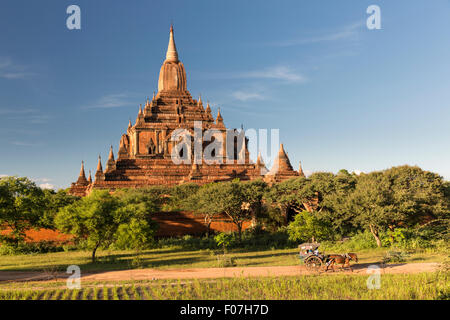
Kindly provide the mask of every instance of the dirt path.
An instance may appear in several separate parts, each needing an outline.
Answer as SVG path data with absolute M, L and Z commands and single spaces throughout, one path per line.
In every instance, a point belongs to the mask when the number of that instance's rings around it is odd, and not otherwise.
M 158 269 L 139 269 L 90 273 L 82 274 L 82 280 L 89 281 L 111 281 L 134 280 L 178 279 L 201 279 L 212 278 L 235 277 L 292 276 L 314 274 L 319 273 L 309 271 L 303 266 L 275 266 L 273 267 L 242 267 L 220 268 L 203 268 L 181 269 L 162 270 Z M 63 280 L 69 276 L 64 273 L 52 274 L 41 272 L 0 271 L 0 282 L 33 281 L 45 281 L 58 279 Z M 436 270 L 439 264 L 437 263 L 410 263 L 408 264 L 393 264 L 381 269 L 381 273 L 397 274 L 402 273 L 409 273 L 432 272 Z M 353 266 L 353 271 L 319 272 L 324 275 L 335 274 L 367 274 L 369 264 L 359 264 Z

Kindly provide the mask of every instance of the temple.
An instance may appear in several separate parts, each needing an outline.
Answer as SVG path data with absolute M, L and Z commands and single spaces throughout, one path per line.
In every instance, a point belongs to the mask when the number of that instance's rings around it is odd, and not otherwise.
M 151 100 L 147 98 L 144 106 L 140 106 L 134 125 L 130 120 L 126 131 L 120 139 L 118 152 L 116 159 L 111 145 L 104 171 L 101 158 L 99 157 L 94 180 L 86 178 L 83 161 L 78 180 L 71 185 L 70 194 L 84 196 L 96 189 L 141 188 L 153 185 L 174 185 L 192 182 L 199 184 L 232 180 L 236 178 L 243 180 L 263 179 L 269 183 L 276 183 L 291 178 L 304 175 L 300 164 L 300 171 L 294 171 L 282 144 L 271 171 L 267 170 L 262 158 L 259 154 L 256 163 L 251 162 L 248 150 L 248 140 L 241 131 L 234 129 L 227 129 L 219 109 L 217 116 L 213 117 L 209 103 L 204 107 L 201 97 L 197 100 L 192 98 L 187 88 L 186 72 L 183 64 L 179 59 L 175 43 L 173 27 L 171 27 L 166 57 L 160 69 L 158 91 Z M 202 157 L 189 162 L 177 163 L 174 159 L 174 154 L 181 158 L 194 149 L 195 141 L 192 137 L 191 150 L 184 148 L 178 149 L 179 140 L 174 139 L 174 134 L 180 130 L 189 133 L 195 138 L 195 130 L 200 130 L 202 134 L 212 131 L 218 134 L 208 141 L 200 141 L 201 151 L 211 150 L 216 161 L 208 162 Z M 227 150 L 227 141 L 232 136 L 233 146 Z M 220 150 L 211 147 L 212 143 L 220 145 Z

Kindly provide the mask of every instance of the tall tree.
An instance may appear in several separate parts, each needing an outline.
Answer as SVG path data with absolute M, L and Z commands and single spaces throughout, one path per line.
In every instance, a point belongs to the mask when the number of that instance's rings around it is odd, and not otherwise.
M 243 223 L 252 219 L 257 212 L 261 207 L 261 202 L 265 187 L 265 183 L 261 181 L 257 181 L 244 183 L 238 180 L 234 180 L 230 182 L 215 183 L 203 186 L 198 192 L 195 198 L 196 205 L 195 211 L 204 215 L 208 229 L 215 214 L 225 213 L 237 227 L 239 240 L 242 240 L 242 233 Z
M 0 179 L 0 230 L 9 229 L 11 233 L 0 236 L 0 240 L 4 242 L 17 243 L 25 239 L 25 231 L 28 229 L 38 227 L 39 221 L 43 214 L 45 206 L 44 199 L 44 194 L 41 188 L 37 187 L 35 183 L 24 177 L 20 178 L 16 177 L 5 177 Z
M 92 251 L 92 262 L 95 262 L 95 255 L 98 248 L 102 245 L 111 243 L 115 240 L 115 236 L 118 228 L 122 221 L 116 214 L 121 205 L 119 199 L 113 196 L 107 190 L 94 190 L 91 194 L 72 204 L 61 209 L 56 216 L 55 221 L 57 228 L 63 232 L 73 234 L 77 241 L 85 240 L 88 246 Z

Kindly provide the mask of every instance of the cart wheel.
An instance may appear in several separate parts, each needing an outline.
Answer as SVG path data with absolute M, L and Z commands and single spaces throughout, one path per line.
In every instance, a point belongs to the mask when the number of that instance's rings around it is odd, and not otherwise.
M 309 270 L 317 270 L 321 267 L 323 263 L 321 259 L 319 257 L 315 256 L 309 256 L 305 261 L 306 268 Z

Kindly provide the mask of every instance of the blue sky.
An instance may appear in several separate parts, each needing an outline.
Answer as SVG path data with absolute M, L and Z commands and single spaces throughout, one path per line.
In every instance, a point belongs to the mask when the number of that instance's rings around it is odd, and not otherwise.
M 337 171 L 342 168 L 367 172 L 404 164 L 418 165 L 450 179 L 450 58 L 450 0 L 386 1 L 375 0 L 309 1 L 123 1 L 100 0 L 42 1 L 2 0 L 0 6 L 0 175 L 29 176 L 42 185 L 66 188 L 77 178 L 81 160 L 85 160 L 87 169 L 95 170 L 98 153 L 105 160 L 111 143 L 116 150 L 130 118 L 134 121 L 140 104 L 157 89 L 158 74 L 167 48 L 169 25 L 173 22 L 179 56 L 187 71 L 188 88 L 192 95 L 212 102 L 214 116 L 219 106 L 227 127 L 280 128 L 280 137 L 295 168 L 301 159 L 305 171 Z M 81 7 L 81 30 L 67 30 L 66 25 L 66 9 L 71 3 Z M 381 30 L 368 30 L 366 8 L 373 3 L 381 7 Z

